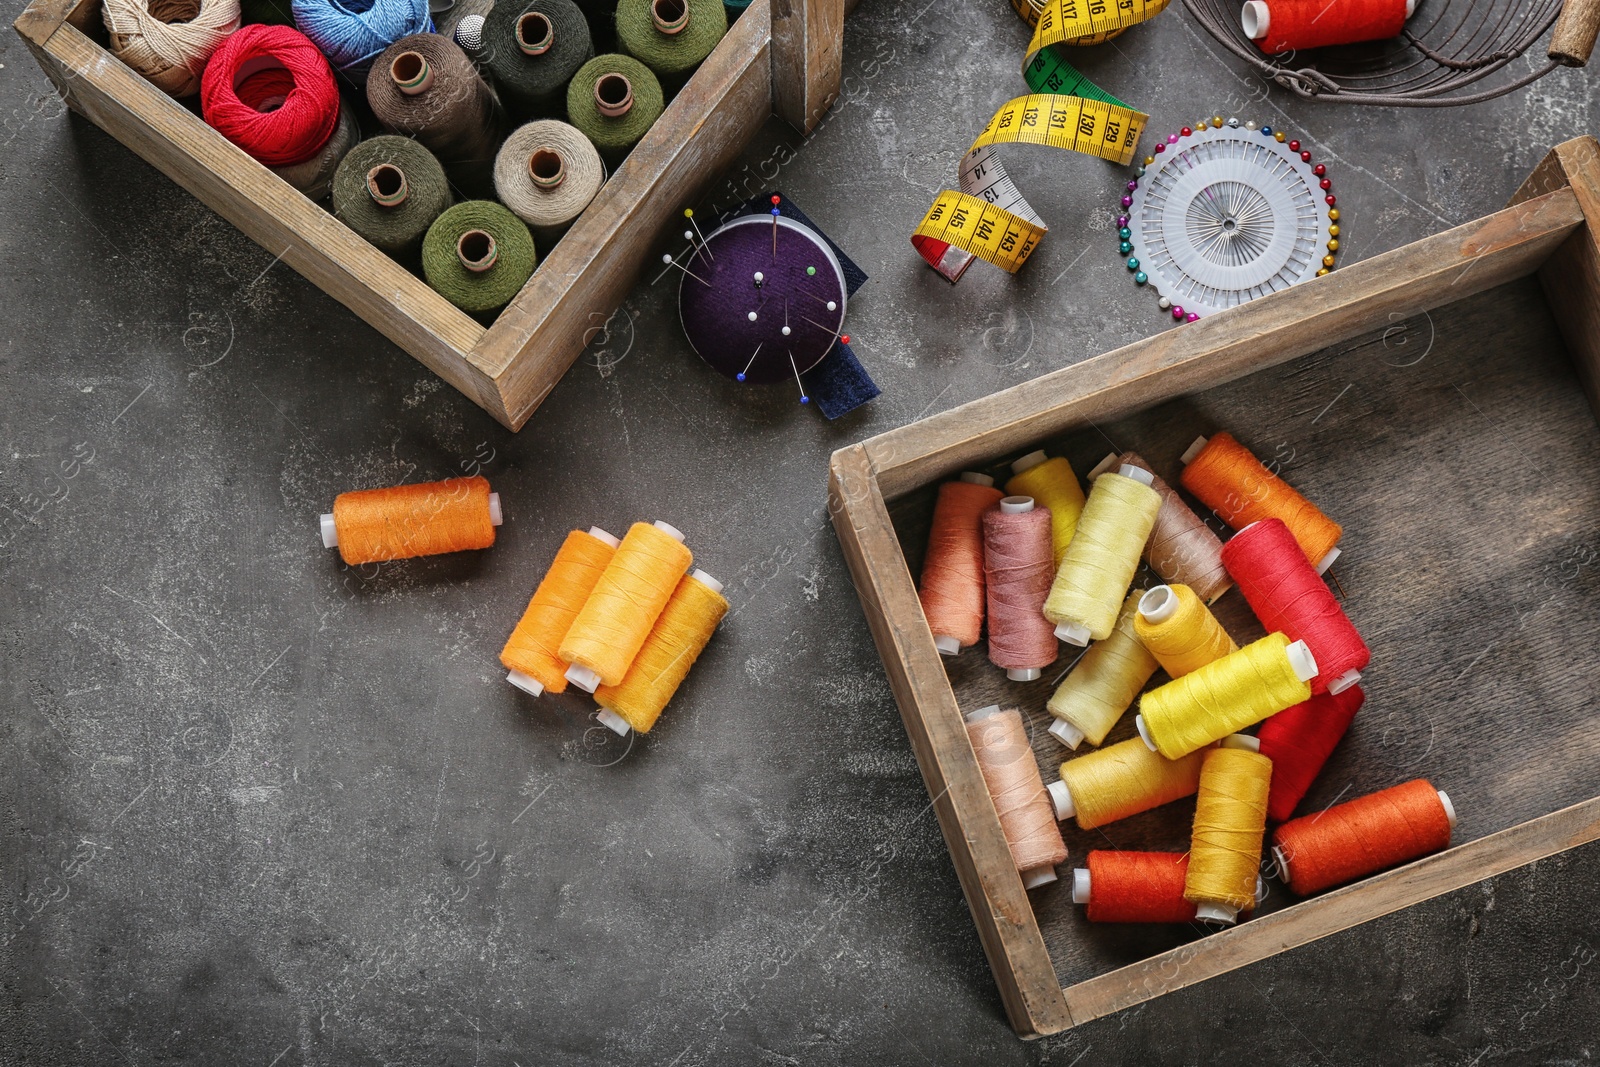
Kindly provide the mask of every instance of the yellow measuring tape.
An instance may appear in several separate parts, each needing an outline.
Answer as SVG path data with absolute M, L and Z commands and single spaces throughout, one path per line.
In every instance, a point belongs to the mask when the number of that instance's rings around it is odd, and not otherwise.
M 1169 0 L 1047 0 L 1036 10 L 1032 0 L 1011 0 L 1018 13 L 1035 25 L 1023 66 L 1023 77 L 1032 93 L 1008 101 L 994 115 L 963 158 L 959 170 L 959 190 L 941 191 L 910 240 L 928 264 L 953 283 L 957 281 L 976 256 L 1012 273 L 1022 266 L 1049 229 L 1006 174 L 994 148 L 1007 143 L 1039 144 L 1089 154 L 1124 166 L 1131 161 L 1148 117 L 1100 89 L 1067 62 L 1059 50 L 1063 46 L 1097 43 L 1163 11 Z

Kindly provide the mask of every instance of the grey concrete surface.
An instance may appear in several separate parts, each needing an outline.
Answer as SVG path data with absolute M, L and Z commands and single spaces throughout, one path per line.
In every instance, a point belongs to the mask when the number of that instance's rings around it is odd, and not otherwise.
M 0 1061 L 9 1064 L 313 1064 L 1352 1063 L 1590 1063 L 1600 1042 L 1600 848 L 1589 846 L 1037 1044 L 1017 1042 L 1008 1027 L 822 505 L 829 450 L 1165 328 L 1116 256 L 1109 211 L 1120 179 L 1098 162 L 1041 151 L 1015 152 L 1013 172 L 1053 230 L 1019 278 L 979 265 L 953 290 L 919 263 L 905 238 L 991 109 L 1017 92 L 1026 31 L 1000 0 L 866 0 L 846 30 L 846 98 L 810 139 L 770 125 L 704 206 L 781 186 L 871 272 L 849 326 L 884 396 L 832 425 L 779 388 L 753 395 L 708 373 L 683 342 L 669 285 L 641 285 L 524 431 L 514 436 L 105 134 L 61 109 L 18 40 L 0 39 L 0 322 L 0 901 Z M 1293 128 L 1328 162 L 1346 215 L 1346 261 L 1371 255 L 1496 209 L 1551 143 L 1599 128 L 1593 83 L 1567 71 L 1497 103 L 1440 112 L 1359 111 L 1299 103 L 1248 78 L 1177 8 L 1084 59 L 1101 84 L 1150 111 L 1163 132 L 1218 110 Z M 577 698 L 526 699 L 503 683 L 495 653 L 565 530 L 661 517 L 688 530 L 700 564 L 727 582 L 734 610 L 658 730 L 629 748 L 600 731 Z M 344 489 L 450 476 L 481 469 L 504 496 L 508 520 L 493 551 L 350 570 L 318 545 L 315 517 Z

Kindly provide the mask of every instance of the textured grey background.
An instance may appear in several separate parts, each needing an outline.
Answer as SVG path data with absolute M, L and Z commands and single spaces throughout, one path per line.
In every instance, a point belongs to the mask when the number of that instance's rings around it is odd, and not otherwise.
M 1486 1063 L 1589 1062 L 1600 1039 L 1600 847 L 1590 846 L 1035 1045 L 1011 1036 L 824 512 L 824 471 L 830 449 L 1164 328 L 1115 255 L 1109 210 L 1121 179 L 1096 161 L 1022 149 L 1011 169 L 1053 231 L 1017 279 L 978 265 L 954 291 L 916 259 L 905 238 L 991 109 L 1022 89 L 1015 68 L 1028 33 L 1001 1 L 867 0 L 846 29 L 846 98 L 811 139 L 771 124 L 701 210 L 777 185 L 841 241 L 874 277 L 850 310 L 859 353 L 886 392 L 864 411 L 829 425 L 779 387 L 753 396 L 706 372 L 681 339 L 669 284 L 641 286 L 521 434 L 512 435 L 106 135 L 60 108 L 19 41 L 0 40 L 0 307 L 0 738 L 0 1060 L 26 1064 L 861 1063 L 1202 1061 Z M 1170 130 L 1218 110 L 1289 127 L 1328 162 L 1346 215 L 1346 263 L 1496 209 L 1551 143 L 1598 128 L 1592 83 L 1566 71 L 1491 105 L 1423 114 L 1316 107 L 1263 91 L 1176 9 L 1085 57 L 1084 68 Z M 565 530 L 663 517 L 687 529 L 699 563 L 728 583 L 734 611 L 658 730 L 629 748 L 600 731 L 575 697 L 532 701 L 505 686 L 494 655 Z M 480 470 L 504 496 L 508 518 L 494 551 L 348 570 L 316 541 L 315 518 L 341 490 Z

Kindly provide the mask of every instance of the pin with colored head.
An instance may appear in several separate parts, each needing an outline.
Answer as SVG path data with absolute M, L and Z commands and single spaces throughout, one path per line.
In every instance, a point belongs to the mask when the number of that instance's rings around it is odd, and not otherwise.
M 697 222 L 694 221 L 694 213 L 692 208 L 684 208 L 684 215 L 690 222 L 696 233 L 700 235 L 700 243 L 705 250 L 707 255 L 714 261 L 714 255 L 711 254 L 709 247 L 703 234 L 699 229 Z

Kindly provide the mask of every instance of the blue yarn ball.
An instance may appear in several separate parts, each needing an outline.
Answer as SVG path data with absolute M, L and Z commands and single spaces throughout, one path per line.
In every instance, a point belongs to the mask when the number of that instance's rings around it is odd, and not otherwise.
M 433 31 L 428 0 L 291 0 L 295 25 L 322 51 L 337 70 L 363 80 L 373 59 L 396 40 L 412 34 Z

